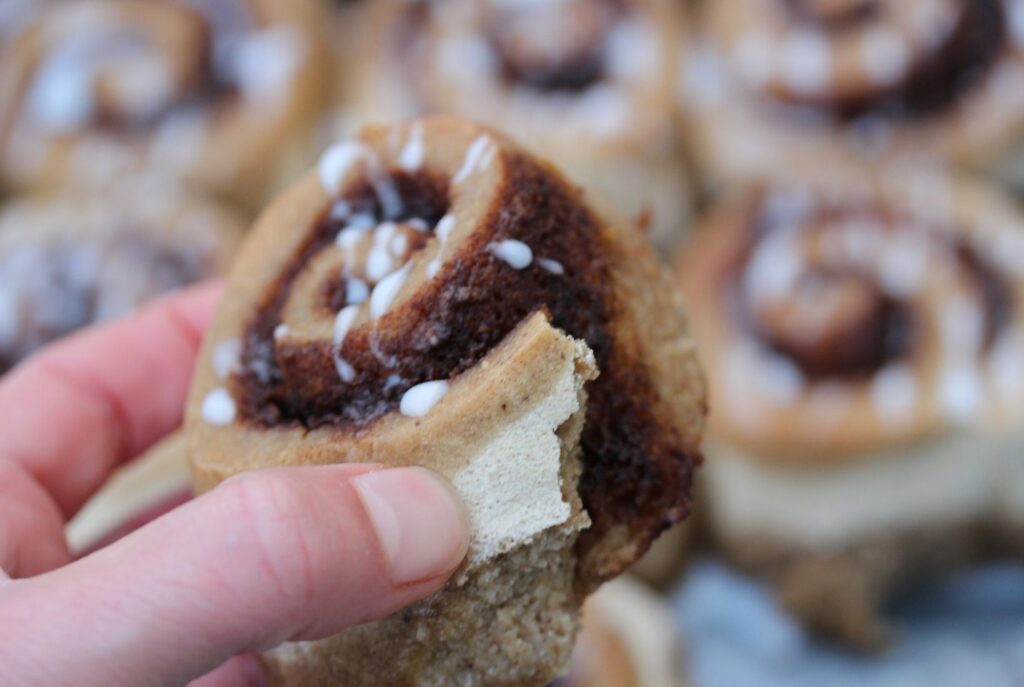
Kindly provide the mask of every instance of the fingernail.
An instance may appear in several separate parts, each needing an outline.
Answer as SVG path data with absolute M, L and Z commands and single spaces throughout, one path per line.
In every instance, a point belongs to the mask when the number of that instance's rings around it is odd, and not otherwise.
M 397 586 L 433 578 L 449 573 L 455 569 L 465 555 L 468 544 L 468 528 L 463 508 L 450 484 L 440 476 L 424 468 L 411 467 L 376 471 L 353 478 L 351 482 L 373 526 L 386 556 L 391 582 Z

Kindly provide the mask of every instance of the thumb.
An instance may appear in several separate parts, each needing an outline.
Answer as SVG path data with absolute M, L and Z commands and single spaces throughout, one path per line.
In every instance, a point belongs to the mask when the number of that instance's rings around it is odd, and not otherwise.
M 0 684 L 39 685 L 182 684 L 241 652 L 270 648 L 288 640 L 321 638 L 355 624 L 386 616 L 438 589 L 463 559 L 469 542 L 464 512 L 447 481 L 422 468 L 378 470 L 368 466 L 333 466 L 275 469 L 241 475 L 82 561 L 39 577 L 10 582 L 0 590 Z

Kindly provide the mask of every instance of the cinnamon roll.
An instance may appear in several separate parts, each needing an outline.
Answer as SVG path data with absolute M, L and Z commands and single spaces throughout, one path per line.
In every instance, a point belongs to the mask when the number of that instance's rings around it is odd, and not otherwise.
M 124 0 L 78 0 L 48 4 L 20 33 L 0 66 L 0 185 L 19 190 L 107 180 L 145 168 L 162 170 L 250 207 L 259 204 L 268 190 L 297 165 L 305 166 L 310 152 L 309 129 L 319 116 L 328 82 L 319 4 L 311 0 L 294 0 L 285 4 L 271 0 L 166 0 L 147 2 Z
M 725 0 L 703 3 L 698 37 L 687 51 L 682 84 L 683 107 L 692 127 L 692 142 L 701 163 L 716 181 L 754 178 L 774 172 L 781 158 L 791 165 L 838 165 L 923 155 L 933 162 L 953 162 L 1005 175 L 1012 172 L 1024 124 L 1024 2 L 1017 0 Z
M 198 488 L 207 488 L 232 474 L 269 465 L 370 461 L 391 465 L 424 464 L 449 476 L 467 505 L 474 533 L 465 567 L 443 592 L 392 617 L 319 643 L 286 647 L 268 656 L 272 674 L 284 684 L 311 684 L 326 678 L 349 685 L 493 684 L 540 685 L 562 673 L 572 645 L 579 599 L 639 557 L 659 531 L 685 515 L 703 414 L 703 385 L 677 297 L 641 238 L 601 221 L 557 172 L 490 131 L 456 119 L 432 118 L 398 125 L 366 127 L 357 138 L 328 149 L 313 172 L 271 205 L 257 225 L 236 266 L 197 371 L 186 422 L 190 457 Z
M 82 326 L 125 314 L 159 294 L 223 272 L 241 239 L 243 224 L 235 212 L 188 193 L 175 191 L 162 182 L 148 179 L 122 185 L 100 197 L 77 191 L 14 198 L 0 208 L 0 371 L 4 371 L 43 345 Z
M 682 16 L 672 0 L 569 0 L 555 3 L 494 0 L 413 1 L 389 0 L 376 6 L 361 54 L 369 55 L 354 72 L 349 95 L 354 121 L 402 117 L 431 112 L 453 113 L 492 125 L 561 167 L 571 179 L 593 195 L 588 199 L 604 211 L 638 223 L 664 248 L 680 235 L 689 217 L 690 200 L 688 176 L 674 122 L 673 85 L 676 79 Z
M 1024 525 L 1021 449 L 1024 444 L 1024 215 L 994 189 L 964 180 L 897 169 L 841 186 L 825 181 L 754 186 L 712 211 L 691 248 L 678 263 L 679 282 L 690 298 L 695 330 L 709 377 L 712 412 L 706 476 L 713 537 L 727 556 L 772 581 L 785 605 L 815 629 L 858 646 L 874 647 L 887 637 L 881 606 L 907 582 L 1005 551 L 993 550 L 992 542 Z
M 665 601 L 627 576 L 608 583 L 586 601 L 583 611 L 582 630 L 573 654 L 568 676 L 552 683 L 548 687 L 682 687 L 685 683 L 682 677 L 682 646 L 670 610 Z

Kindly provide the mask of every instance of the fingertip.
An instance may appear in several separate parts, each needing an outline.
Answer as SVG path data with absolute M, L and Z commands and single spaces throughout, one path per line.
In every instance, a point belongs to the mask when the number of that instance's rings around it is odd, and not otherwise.
M 445 577 L 455 570 L 466 555 L 469 542 L 469 530 L 465 509 L 451 484 L 438 474 L 422 467 L 408 467 L 370 472 L 353 478 L 351 482 L 373 528 L 384 554 L 390 582 L 397 587 Z

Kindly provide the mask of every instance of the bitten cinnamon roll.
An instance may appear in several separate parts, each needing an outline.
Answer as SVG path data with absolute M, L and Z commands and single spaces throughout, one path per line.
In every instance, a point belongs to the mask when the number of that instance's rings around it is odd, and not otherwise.
M 1017 148 L 1024 125 L 1024 2 L 1015 0 L 723 0 L 703 3 L 698 37 L 687 52 L 682 83 L 683 106 L 692 126 L 692 142 L 706 169 L 720 181 L 770 174 L 784 157 L 790 164 L 813 163 L 818 167 L 910 155 L 957 162 L 1006 174 L 1021 157 L 1007 154 Z
M 703 414 L 703 386 L 678 300 L 641 238 L 602 222 L 557 172 L 488 130 L 452 118 L 365 128 L 357 138 L 328 149 L 314 172 L 276 201 L 260 220 L 236 266 L 198 368 L 187 418 L 188 446 L 197 484 L 204 489 L 239 471 L 280 464 L 355 462 L 429 466 L 451 479 L 469 510 L 473 536 L 465 566 L 443 592 L 389 619 L 349 631 L 324 642 L 287 647 L 267 657 L 272 675 L 285 685 L 313 684 L 324 677 L 348 685 L 500 684 L 541 685 L 565 671 L 582 596 L 638 558 L 658 532 L 685 515 Z
M 688 177 L 673 120 L 673 85 L 676 79 L 681 20 L 673 0 L 571 0 L 556 2 L 390 0 L 376 6 L 362 53 L 371 57 L 360 62 L 349 88 L 354 120 L 405 117 L 427 112 L 448 112 L 487 123 L 516 138 L 537 154 L 558 164 L 574 182 L 581 184 L 601 210 L 641 224 L 661 246 L 667 246 L 680 234 L 689 216 Z
M 709 377 L 712 411 L 707 478 L 710 515 L 717 544 L 736 561 L 772 581 L 784 603 L 812 627 L 857 646 L 875 646 L 887 636 L 880 606 L 896 591 L 921 576 L 989 554 L 993 537 L 1024 526 L 1024 462 L 1020 458 L 1024 393 L 1024 218 L 1015 206 L 989 188 L 960 180 L 931 176 L 925 170 L 897 171 L 855 184 L 810 183 L 754 187 L 711 212 L 690 250 L 678 263 L 679 281 L 690 299 L 695 330 Z
M 147 180 L 124 184 L 101 197 L 75 191 L 14 198 L 0 208 L 0 372 L 5 371 L 37 348 L 80 327 L 126 314 L 159 294 L 223 272 L 241 239 L 243 221 L 232 211 L 191 194 L 175 191 L 163 183 Z
M 267 0 L 165 0 L 145 2 L 126 0 L 78 0 L 54 3 L 42 9 L 34 21 L 21 32 L 0 67 L 0 184 L 16 189 L 32 189 L 115 178 L 144 167 L 162 170 L 249 206 L 258 204 L 264 194 L 297 164 L 307 164 L 309 129 L 318 118 L 327 83 L 319 5 L 311 0 L 296 0 L 284 3 Z

